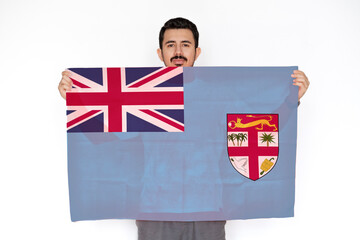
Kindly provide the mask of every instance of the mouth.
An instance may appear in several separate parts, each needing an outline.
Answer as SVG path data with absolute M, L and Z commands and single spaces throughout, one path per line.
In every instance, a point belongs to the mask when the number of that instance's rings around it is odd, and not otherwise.
M 171 57 L 171 61 L 174 65 L 178 66 L 182 66 L 187 60 L 185 57 L 181 56 L 176 56 L 172 58 Z

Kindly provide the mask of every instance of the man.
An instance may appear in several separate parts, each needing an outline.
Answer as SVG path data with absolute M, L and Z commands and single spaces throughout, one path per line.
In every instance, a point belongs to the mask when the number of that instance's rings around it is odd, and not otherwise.
M 196 25 L 184 18 L 174 18 L 166 22 L 160 31 L 159 38 L 159 49 L 157 49 L 157 53 L 160 59 L 167 66 L 192 67 L 202 50 L 198 47 L 199 35 Z M 141 221 L 137 220 L 138 232 L 139 240 L 225 240 L 225 221 L 212 221 L 188 222 Z M 299 86 L 299 100 L 305 93 L 309 85 L 309 81 L 302 71 L 295 70 L 291 76 L 296 79 L 294 79 L 293 85 Z M 64 71 L 60 82 L 58 88 L 61 95 L 65 100 L 66 92 L 71 90 L 72 83 L 69 72 Z

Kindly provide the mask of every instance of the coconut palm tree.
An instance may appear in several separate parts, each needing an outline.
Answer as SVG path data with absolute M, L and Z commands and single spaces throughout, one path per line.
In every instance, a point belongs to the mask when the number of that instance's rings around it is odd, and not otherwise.
M 235 146 L 235 142 L 234 141 L 236 137 L 236 134 L 232 133 L 233 134 L 229 134 L 228 137 L 228 141 L 232 141 L 233 145 L 234 146 Z
M 266 142 L 267 143 L 267 147 L 269 147 L 269 143 L 275 143 L 274 138 L 274 137 L 271 133 L 269 134 L 263 133 L 261 137 L 260 138 L 260 139 L 262 143 Z
M 247 134 L 245 133 L 237 133 L 235 137 L 237 141 L 237 145 L 239 146 L 239 140 L 240 142 L 240 146 L 241 146 L 243 141 L 247 140 Z

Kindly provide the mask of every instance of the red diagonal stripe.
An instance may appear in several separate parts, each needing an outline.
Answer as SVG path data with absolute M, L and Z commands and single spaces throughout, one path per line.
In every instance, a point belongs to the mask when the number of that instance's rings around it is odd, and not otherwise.
M 172 121 L 152 111 L 145 109 L 141 110 L 139 110 L 149 115 L 166 123 L 180 130 L 180 131 L 184 131 L 184 126 L 183 126 Z
M 71 78 L 72 81 L 74 85 L 75 85 L 81 88 L 91 88 L 88 86 L 83 84 L 76 80 Z
M 133 85 L 129 86 L 129 88 L 135 88 L 143 85 L 164 74 L 173 70 L 177 68 L 175 67 L 168 67 L 164 69 L 144 79 L 140 81 Z
M 101 111 L 102 110 L 92 110 L 88 112 L 87 113 L 82 115 L 77 118 L 76 118 L 71 121 L 67 122 L 67 126 L 68 128 L 73 125 L 76 124 L 81 121 Z

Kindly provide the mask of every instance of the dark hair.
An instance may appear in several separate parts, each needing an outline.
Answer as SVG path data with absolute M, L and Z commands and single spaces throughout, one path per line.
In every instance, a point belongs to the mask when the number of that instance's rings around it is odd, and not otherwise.
M 199 47 L 198 46 L 199 37 L 199 33 L 195 24 L 188 20 L 184 18 L 178 17 L 179 18 L 174 18 L 167 21 L 161 29 L 159 35 L 159 45 L 161 50 L 162 48 L 162 43 L 164 38 L 164 34 L 167 29 L 188 29 L 192 31 L 194 37 L 195 43 L 195 48 Z

